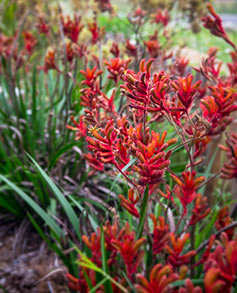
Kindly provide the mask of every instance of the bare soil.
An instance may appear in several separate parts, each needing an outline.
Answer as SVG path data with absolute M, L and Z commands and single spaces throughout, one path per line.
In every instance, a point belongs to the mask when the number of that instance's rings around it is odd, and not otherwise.
M 66 269 L 62 264 L 54 253 L 48 250 L 47 246 L 43 243 L 41 237 L 34 232 L 28 232 L 25 238 L 19 237 L 19 233 L 13 232 L 9 232 L 0 234 L 0 293 L 58 293 L 64 293 L 68 292 L 65 277 Z

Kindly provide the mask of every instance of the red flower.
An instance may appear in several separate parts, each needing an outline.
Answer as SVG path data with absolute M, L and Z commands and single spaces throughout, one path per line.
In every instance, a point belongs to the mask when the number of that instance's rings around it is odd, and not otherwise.
M 169 158 L 171 154 L 170 152 L 164 153 L 164 150 L 169 146 L 177 142 L 177 139 L 172 139 L 166 142 L 164 142 L 167 132 L 164 132 L 160 137 L 159 133 L 152 132 L 150 140 L 146 143 L 142 143 L 141 141 L 137 141 L 137 147 L 135 147 L 136 155 L 138 159 L 138 164 L 132 169 L 140 175 L 139 181 L 138 183 L 143 186 L 150 184 L 152 185 L 161 183 L 163 180 L 164 170 L 168 167 L 170 163 Z
M 125 60 L 118 58 L 114 58 L 116 59 L 110 59 L 110 62 L 106 60 L 104 60 L 105 66 L 106 64 L 107 69 L 110 73 L 111 74 L 107 77 L 110 79 L 111 79 L 117 84 L 125 70 L 127 69 L 129 64 L 131 61 L 131 59 Z
M 98 2 L 100 10 L 103 12 L 108 11 L 108 12 L 112 12 L 113 9 L 111 4 L 110 1 L 111 0 L 95 0 L 95 2 Z
M 236 50 L 235 44 L 232 42 L 231 41 L 225 31 L 222 24 L 222 21 L 219 15 L 216 14 L 213 7 L 209 2 L 207 5 L 210 15 L 211 13 L 212 17 L 208 15 L 207 17 L 203 17 L 202 19 L 204 27 L 208 29 L 214 35 L 218 37 L 222 38 L 228 43 Z
M 66 37 L 67 36 L 73 43 L 77 43 L 79 35 L 79 34 L 84 26 L 80 23 L 81 19 L 82 18 L 75 15 L 73 20 L 69 17 L 71 16 L 67 16 L 66 21 L 64 17 L 65 16 L 61 16 L 61 22 L 63 27 L 63 31 Z
M 156 264 L 152 269 L 150 273 L 149 280 L 149 281 L 144 277 L 140 274 L 137 274 L 136 277 L 138 281 L 141 284 L 136 284 L 135 287 L 137 291 L 135 292 L 140 293 L 159 293 L 168 292 L 170 288 L 169 284 L 173 283 L 174 281 L 178 280 L 178 275 L 174 273 L 173 274 L 173 270 L 171 266 L 167 265 L 163 267 L 162 266 L 161 264 Z
M 181 102 L 183 106 L 183 107 L 181 110 L 185 111 L 187 113 L 191 108 L 192 107 L 195 95 L 196 95 L 201 83 L 201 81 L 197 81 L 196 83 L 192 85 L 193 76 L 190 74 L 183 78 L 182 77 L 177 80 L 172 82 L 171 84 L 172 86 L 176 92 L 178 98 Z
M 126 40 L 126 53 L 130 56 L 137 57 L 138 52 L 137 51 L 137 47 L 134 45 L 128 40 Z
M 129 70 L 126 71 L 123 77 L 125 84 L 121 86 L 128 98 L 130 103 L 130 106 L 133 108 L 142 110 L 146 111 L 150 98 L 150 90 L 151 90 L 149 82 L 150 80 L 150 70 L 153 60 L 154 59 L 149 59 L 146 64 L 144 58 L 140 63 L 140 71 L 136 75 L 133 71 Z
M 204 280 L 205 289 L 207 293 L 220 292 L 220 291 L 225 292 L 231 292 L 234 285 L 236 279 L 237 267 L 237 236 L 233 241 L 229 241 L 226 233 L 222 233 L 221 237 L 223 245 L 218 245 L 214 252 L 210 254 L 205 264 L 205 272 L 206 272 Z
M 171 175 L 174 180 L 177 184 L 175 189 L 175 193 L 177 197 L 178 197 L 182 204 L 184 209 L 183 214 L 185 215 L 187 212 L 187 205 L 191 203 L 196 197 L 197 196 L 196 191 L 200 184 L 204 181 L 205 181 L 205 177 L 202 176 L 195 179 L 196 173 L 194 170 L 191 174 L 188 170 L 188 172 L 183 172 L 182 174 L 183 180 L 174 175 Z
M 186 70 L 187 66 L 189 62 L 189 59 L 185 57 L 183 57 L 177 56 L 174 63 L 170 66 L 170 70 L 171 74 L 182 76 L 183 76 Z
M 196 198 L 195 204 L 193 210 L 192 209 L 192 214 L 189 225 L 194 225 L 204 218 L 210 213 L 211 209 L 209 208 L 208 207 L 207 197 L 202 197 L 201 193 L 200 195 L 199 193 Z
M 83 269 L 79 274 L 79 278 L 75 278 L 75 277 L 68 273 L 66 274 L 66 278 L 68 281 L 68 286 L 71 290 L 75 290 L 81 292 L 89 292 L 89 288 L 86 280 L 84 276 L 84 271 L 85 271 L 90 279 L 90 280 L 94 286 L 96 285 L 95 272 L 91 270 L 87 270 Z
M 220 147 L 227 152 L 227 157 L 229 160 L 229 162 L 224 164 L 224 166 L 221 171 L 222 171 L 221 177 L 225 179 L 228 179 L 237 178 L 237 135 L 233 133 L 232 132 L 231 137 L 228 137 L 226 141 L 227 147 L 221 146 Z
M 82 114 L 79 119 L 79 123 L 77 123 L 74 117 L 75 116 L 71 116 L 71 120 L 74 124 L 77 127 L 69 126 L 71 125 L 66 125 L 67 128 L 71 130 L 76 131 L 76 135 L 75 133 L 76 138 L 74 139 L 78 140 L 82 138 L 80 137 L 85 137 L 87 133 L 87 128 L 85 124 L 84 122 L 83 124 L 83 120 L 84 116 Z
M 100 228 L 98 228 L 96 234 L 95 232 L 91 234 L 91 238 L 90 239 L 85 235 L 82 236 L 82 240 L 91 251 L 92 255 L 91 257 L 91 261 L 95 263 L 100 267 L 102 262 L 101 261 L 101 237 Z
M 202 60 L 202 64 L 200 68 L 199 69 L 194 67 L 195 70 L 199 72 L 209 80 L 215 80 L 213 81 L 219 80 L 219 76 L 222 64 L 224 63 L 220 62 L 216 62 L 216 56 L 214 55 L 210 56 L 206 57 L 208 58 Z
M 93 89 L 95 86 L 96 81 L 99 75 L 100 76 L 102 74 L 102 70 L 97 71 L 97 69 L 95 66 L 92 70 L 88 68 L 87 67 L 86 71 L 82 70 L 80 71 L 82 75 L 83 74 L 86 78 L 86 80 L 82 81 L 82 84 L 86 84 L 89 87 Z
M 101 171 L 104 169 L 104 165 L 101 163 L 89 153 L 88 154 L 84 154 L 83 156 L 84 158 L 92 168 L 96 170 Z
M 112 46 L 110 50 L 110 51 L 116 59 L 117 58 L 118 58 L 120 54 L 120 52 L 118 44 L 117 45 L 114 41 L 112 45 Z
M 161 23 L 164 27 L 167 26 L 170 20 L 170 16 L 168 10 L 161 11 L 163 10 L 160 9 L 159 8 L 153 16 L 151 20 L 151 23 L 155 23 L 157 24 Z
M 26 52 L 30 55 L 33 53 L 33 49 L 35 48 L 37 42 L 34 36 L 29 32 L 23 32 L 22 35 L 23 33 L 24 40 L 24 44 Z
M 157 254 L 163 251 L 164 248 L 167 243 L 168 243 L 169 239 L 169 226 L 165 224 L 165 219 L 162 217 L 158 217 L 158 222 L 156 218 L 153 214 L 150 214 L 150 216 L 153 222 L 153 247 L 152 245 L 153 254 Z M 158 223 L 159 220 L 159 225 Z
M 47 36 L 49 35 L 49 31 L 50 29 L 48 25 L 46 23 L 43 17 L 39 17 L 39 23 L 36 25 L 38 30 L 40 34 L 45 34 Z
M 144 255 L 144 251 L 139 250 L 146 240 L 145 238 L 141 238 L 136 241 L 135 240 L 135 233 L 134 231 L 132 232 L 124 235 L 122 240 L 118 241 L 119 240 L 112 240 L 112 244 L 118 251 L 120 253 L 123 260 L 125 264 L 127 272 L 129 279 L 133 280 L 132 279 L 132 276 L 137 270 L 142 260 Z
M 116 164 L 113 146 L 113 141 L 115 140 L 116 136 L 113 125 L 113 120 L 111 120 L 107 122 L 107 123 L 104 130 L 105 137 L 101 136 L 95 126 L 90 129 L 91 134 L 96 138 L 94 139 L 90 137 L 87 137 L 87 142 L 89 143 L 88 148 L 93 151 L 95 155 L 97 160 L 102 163 L 107 163 Z
M 99 39 L 103 36 L 105 32 L 104 27 L 100 28 L 98 27 L 96 22 L 92 22 L 94 23 L 89 23 L 88 26 L 88 30 L 91 32 L 92 36 L 92 44 L 96 44 Z
M 190 262 L 190 258 L 196 254 L 196 252 L 194 251 L 189 251 L 188 253 L 184 254 L 181 255 L 181 254 L 186 243 L 189 238 L 189 234 L 185 234 L 182 238 L 176 238 L 176 236 L 172 233 L 170 233 L 170 237 L 171 243 L 173 248 L 172 248 L 167 245 L 166 244 L 165 249 L 169 255 L 168 257 L 168 261 L 170 262 L 172 266 L 177 267 L 181 266 Z
M 76 52 L 74 44 L 70 41 L 68 40 L 66 43 L 66 54 L 67 60 L 69 63 L 73 63 L 72 62 L 76 55 Z
M 135 204 L 138 202 L 139 198 L 138 196 L 134 197 L 134 190 L 132 189 L 130 189 L 128 193 L 128 201 L 123 195 L 119 195 L 118 197 L 121 201 L 120 203 L 123 208 L 127 210 L 130 214 L 138 218 L 139 216 L 138 210 L 136 209 Z
M 229 215 L 229 210 L 228 206 L 226 206 L 221 209 L 220 209 L 218 213 L 216 223 L 215 221 L 215 226 L 217 230 L 220 230 L 229 225 L 232 223 L 232 220 L 230 216 Z M 234 234 L 234 228 L 230 228 L 232 229 L 228 229 L 225 233 L 228 235 L 229 239 L 232 239 Z
M 210 87 L 213 96 L 209 96 L 202 99 L 200 105 L 203 115 L 210 125 L 208 132 L 209 135 L 214 135 L 219 134 L 225 130 L 227 126 L 231 123 L 232 119 L 229 117 L 231 113 L 237 111 L 237 106 L 235 103 L 236 99 L 236 95 L 232 89 L 225 88 L 221 84 L 217 84 L 219 85 L 215 87 L 214 86 Z
M 129 225 L 127 222 L 124 227 L 119 231 L 118 223 L 118 219 L 116 217 L 112 226 L 109 222 L 109 221 L 106 222 L 104 227 L 103 228 L 105 237 L 105 241 L 106 249 L 111 252 L 117 251 L 115 247 L 113 246 L 113 242 L 111 241 L 115 240 L 120 241 L 123 237 L 125 234 L 129 234 Z
M 47 73 L 49 69 L 50 70 L 54 69 L 57 70 L 59 72 L 60 72 L 55 62 L 55 50 L 51 49 L 52 50 L 48 50 L 47 54 L 46 54 L 44 62 L 44 66 L 41 66 L 37 68 L 40 70 L 44 70 L 45 73 Z
M 169 92 L 170 86 L 169 76 L 167 75 L 165 75 L 164 71 L 162 71 L 158 73 L 160 74 L 154 74 L 153 80 L 153 84 L 151 92 L 151 101 L 155 104 L 156 108 L 149 108 L 150 113 L 151 112 L 154 112 L 163 110 L 167 112 L 169 112 L 170 106 L 168 102 L 166 97 Z
M 147 40 L 149 41 L 144 41 L 144 43 L 148 51 L 151 58 L 157 58 L 159 54 L 160 50 L 160 46 L 158 40 Z

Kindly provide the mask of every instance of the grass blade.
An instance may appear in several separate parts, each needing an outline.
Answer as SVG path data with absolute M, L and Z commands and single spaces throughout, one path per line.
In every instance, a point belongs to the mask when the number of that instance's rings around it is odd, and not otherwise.
M 5 177 L 1 175 L 0 176 L 0 180 L 4 181 L 9 187 L 13 190 L 30 206 L 44 221 L 57 235 L 58 237 L 63 236 L 63 232 L 61 229 L 51 217 L 34 201 L 22 190 L 13 183 L 10 181 Z
M 35 166 L 38 171 L 47 183 L 54 194 L 57 198 L 65 212 L 72 225 L 76 232 L 79 239 L 81 238 L 79 228 L 79 219 L 69 203 L 63 194 L 51 179 L 46 173 L 30 155 L 28 153 L 28 156 L 31 160 Z

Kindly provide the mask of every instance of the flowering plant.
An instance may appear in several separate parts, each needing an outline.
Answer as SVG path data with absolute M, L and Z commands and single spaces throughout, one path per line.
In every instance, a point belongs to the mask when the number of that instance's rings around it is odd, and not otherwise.
M 91 174 L 98 172 L 105 172 L 111 176 L 122 175 L 129 189 L 127 193 L 120 194 L 116 200 L 119 204 L 114 208 L 112 221 L 106 221 L 90 236 L 82 236 L 88 260 L 104 271 L 105 279 L 101 279 L 101 274 L 83 261 L 87 257 L 80 251 L 79 264 L 80 277 L 76 279 L 68 273 L 69 287 L 80 292 L 87 292 L 96 286 L 96 292 L 218 292 L 222 291 L 229 292 L 235 287 L 237 266 L 237 235 L 235 231 L 237 223 L 232 220 L 226 207 L 218 212 L 213 218 L 214 211 L 208 204 L 209 194 L 203 195 L 204 186 L 218 175 L 225 179 L 236 178 L 236 134 L 227 137 L 227 146 L 220 146 L 227 154 L 229 161 L 215 174 L 209 178 L 201 175 L 203 167 L 204 155 L 213 138 L 226 132 L 233 119 L 232 114 L 237 111 L 236 79 L 233 69 L 236 62 L 236 49 L 224 30 L 220 18 L 214 11 L 213 6 L 207 6 L 215 21 L 209 16 L 203 19 L 204 26 L 214 34 L 222 38 L 234 48 L 228 76 L 224 79 L 220 74 L 221 63 L 216 67 L 215 52 L 211 52 L 200 68 L 194 68 L 204 77 L 203 81 L 195 79 L 194 75 L 185 72 L 186 61 L 179 62 L 179 77 L 175 74 L 171 65 L 166 71 L 157 71 L 154 65 L 154 58 L 140 60 L 139 71 L 129 69 L 129 62 L 119 58 L 118 48 L 113 47 L 113 52 L 117 52 L 115 58 L 105 62 L 109 72 L 108 78 L 113 80 L 116 87 L 110 97 L 104 93 L 105 86 L 99 81 L 102 71 L 94 68 L 82 72 L 86 79 L 82 82 L 85 86 L 81 91 L 81 104 L 85 109 L 85 113 L 80 117 L 81 125 L 77 124 L 73 118 L 78 139 L 87 133 L 86 138 L 89 153 L 85 153 L 85 159 L 92 170 Z M 174 163 L 177 149 L 184 149 L 184 170 L 175 170 Z M 156 58 L 160 51 L 154 39 L 145 43 L 151 56 Z M 146 14 L 139 8 L 131 17 L 131 21 L 140 26 Z M 169 20 L 168 14 L 158 11 L 152 22 L 161 22 L 164 27 Z M 214 218 L 216 230 L 212 230 L 206 241 L 200 236 L 205 234 L 205 226 Z M 131 50 L 131 44 L 127 43 L 127 50 Z M 137 58 L 137 54 L 130 54 L 133 58 Z M 120 104 L 116 108 L 116 98 Z

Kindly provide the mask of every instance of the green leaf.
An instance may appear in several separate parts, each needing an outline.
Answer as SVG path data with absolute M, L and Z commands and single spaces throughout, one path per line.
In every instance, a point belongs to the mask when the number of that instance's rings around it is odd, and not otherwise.
M 84 254 L 76 247 L 75 248 L 80 256 L 80 260 L 76 262 L 78 264 L 83 267 L 93 270 L 103 275 L 104 276 L 113 283 L 123 292 L 128 293 L 128 290 L 121 285 L 117 282 L 105 272 L 100 268 L 98 267 Z
M 89 291 L 91 293 L 96 292 L 96 290 L 108 280 L 108 278 L 106 277 L 100 281 L 94 288 Z M 105 292 L 107 292 L 106 290 Z
M 178 287 L 185 286 L 185 281 L 187 280 L 179 280 L 181 281 L 177 281 L 173 283 L 172 284 L 173 287 Z M 191 279 L 191 282 L 195 285 L 199 285 L 203 284 L 204 280 L 202 279 Z
M 50 178 L 46 173 L 38 164 L 29 154 L 27 154 L 35 166 L 38 171 L 45 180 L 54 194 L 57 198 L 65 212 L 72 225 L 76 232 L 79 239 L 81 238 L 80 234 L 79 225 L 79 219 L 76 214 L 72 208 L 70 204 L 62 193 L 59 189 Z
M 63 236 L 63 232 L 61 229 L 51 217 L 35 202 L 23 191 L 13 183 L 10 181 L 5 177 L 1 175 L 0 176 L 0 180 L 4 181 L 9 187 L 13 190 L 36 212 L 45 222 L 58 236 L 58 237 Z
M 35 220 L 31 214 L 27 213 L 28 216 L 31 222 L 35 228 L 38 233 L 51 249 L 52 250 L 56 253 L 58 254 L 58 255 L 70 272 L 71 273 L 75 272 L 74 271 L 73 266 L 75 266 L 75 264 L 74 263 L 69 261 L 69 260 L 65 255 L 61 249 L 54 243 L 52 243 Z
M 69 196 L 69 198 L 82 213 L 84 209 L 85 210 L 73 197 L 69 195 L 68 198 Z M 88 215 L 88 217 L 93 228 L 96 233 L 98 226 L 94 219 L 91 215 Z
M 107 261 L 107 257 L 105 247 L 105 242 L 104 235 L 103 226 L 101 226 L 101 249 L 102 261 L 102 265 L 103 271 L 107 274 L 109 274 L 109 270 Z M 112 293 L 113 293 L 112 285 L 110 281 L 108 280 L 105 284 L 105 292 Z
M 49 160 L 49 170 L 51 170 L 54 166 L 60 157 L 69 150 L 71 150 L 73 146 L 78 146 L 78 142 L 73 142 L 71 143 L 70 143 L 64 146 L 55 152 L 53 155 Z

